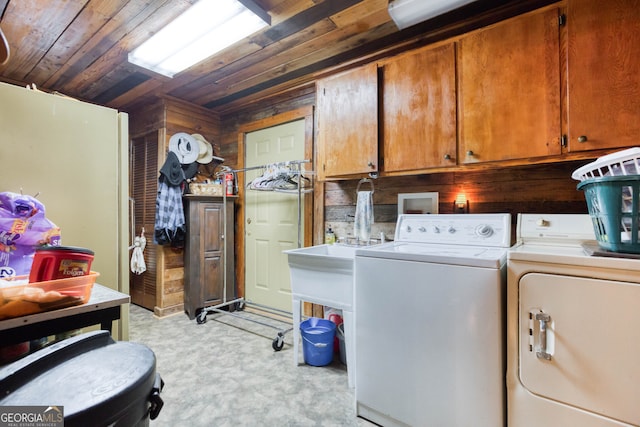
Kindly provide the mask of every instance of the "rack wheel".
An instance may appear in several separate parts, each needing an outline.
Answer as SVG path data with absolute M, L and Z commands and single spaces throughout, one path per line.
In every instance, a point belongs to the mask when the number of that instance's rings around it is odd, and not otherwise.
M 240 311 L 244 309 L 245 303 L 244 305 L 244 301 L 240 301 L 236 302 L 236 310 Z
M 207 314 L 206 310 L 202 310 L 196 317 L 196 320 L 197 324 L 202 324 L 206 323 L 207 319 Z
M 272 347 L 274 351 L 279 351 L 283 348 L 284 342 L 284 338 L 283 333 L 279 332 L 277 337 L 274 339 L 272 343 Z

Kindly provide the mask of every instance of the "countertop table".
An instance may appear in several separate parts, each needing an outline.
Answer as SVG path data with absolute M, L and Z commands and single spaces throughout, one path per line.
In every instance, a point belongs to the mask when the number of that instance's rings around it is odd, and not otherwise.
M 4 345 L 15 344 L 97 324 L 104 330 L 108 330 L 111 334 L 113 321 L 121 318 L 121 305 L 130 302 L 130 296 L 99 284 L 94 284 L 89 302 L 84 304 L 0 321 L 0 344 Z

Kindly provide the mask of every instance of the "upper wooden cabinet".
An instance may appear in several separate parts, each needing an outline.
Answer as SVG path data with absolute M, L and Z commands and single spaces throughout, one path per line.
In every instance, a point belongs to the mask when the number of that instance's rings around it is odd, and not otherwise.
M 433 45 L 420 48 L 319 81 L 317 85 L 318 157 L 318 177 L 351 177 L 377 171 L 383 176 L 418 173 L 486 162 L 498 162 L 507 165 L 564 161 L 594 157 L 603 151 L 639 145 L 640 129 L 640 23 L 640 0 L 620 0 L 604 3 L 599 0 L 566 0 Z
M 381 85 L 382 101 L 381 122 L 383 171 L 388 172 L 416 170 L 456 165 L 456 109 L 455 50 L 454 43 L 434 48 L 425 48 L 396 58 L 381 67 L 382 73 Z
M 599 0 L 569 0 L 567 4 L 568 60 L 567 70 L 568 78 L 568 147 L 569 152 L 639 145 L 640 129 L 640 36 L 640 0 L 622 0 L 603 3 Z
M 373 63 L 321 80 L 317 82 L 317 168 L 318 177 L 321 181 L 328 177 L 337 177 L 378 172 L 378 94 L 377 65 Z
M 459 101 L 459 164 L 486 161 L 508 160 L 561 154 L 561 134 L 559 40 L 560 35 L 557 9 L 547 9 L 507 20 L 494 26 L 470 34 L 460 39 L 458 51 Z

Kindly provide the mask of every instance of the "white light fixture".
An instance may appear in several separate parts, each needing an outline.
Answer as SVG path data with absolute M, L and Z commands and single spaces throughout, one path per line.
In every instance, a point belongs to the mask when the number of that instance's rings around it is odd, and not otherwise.
M 469 201 L 464 193 L 459 193 L 454 201 L 454 212 L 459 213 L 469 213 Z
M 169 77 L 201 61 L 239 41 L 271 23 L 271 17 L 251 0 L 200 0 L 169 24 L 129 54 L 127 58 L 130 62 Z
M 455 9 L 469 3 L 475 0 L 389 0 L 388 9 L 389 14 L 400 30 L 404 29 L 411 26 Z

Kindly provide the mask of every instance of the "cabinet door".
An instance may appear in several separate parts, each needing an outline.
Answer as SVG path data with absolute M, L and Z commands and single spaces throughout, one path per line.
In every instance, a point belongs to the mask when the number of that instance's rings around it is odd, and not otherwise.
M 455 56 L 454 43 L 439 47 L 423 49 L 415 53 L 404 55 L 382 67 L 382 124 L 383 168 L 385 172 L 415 170 L 456 165 L 456 99 L 455 76 Z
M 203 203 L 201 213 L 201 220 L 202 232 L 201 236 L 202 252 L 201 276 L 202 286 L 202 295 L 205 305 L 222 302 L 223 276 L 223 261 L 222 259 L 224 247 L 223 234 L 223 205 L 220 203 Z
M 640 0 L 621 0 L 606 3 L 606 8 L 599 0 L 569 0 L 567 12 L 568 52 L 568 151 L 576 151 L 631 146 L 637 145 L 640 132 L 640 31 Z
M 225 267 L 224 251 L 233 248 L 233 230 L 227 230 L 230 235 L 227 239 L 223 238 L 224 230 L 223 220 L 224 216 L 222 202 L 207 200 L 207 196 L 186 196 L 187 212 L 187 237 L 185 246 L 184 259 L 185 278 L 184 283 L 184 308 L 190 319 L 194 319 L 200 309 L 223 302 L 224 265 Z M 231 276 L 234 266 L 232 256 L 226 262 L 228 279 L 227 296 L 234 296 L 230 292 L 233 288 L 233 280 Z M 228 204 L 227 218 L 232 224 L 233 218 L 232 203 Z M 231 228 L 228 221 L 227 229 Z M 228 242 L 225 249 L 225 240 Z
M 367 173 L 377 171 L 378 163 L 378 118 L 377 65 L 374 63 L 317 81 L 317 110 L 318 176 L 321 180 L 327 177 L 344 176 Z
M 459 43 L 459 106 L 460 142 L 458 163 L 469 163 L 556 155 L 561 153 L 559 38 L 558 10 L 554 9 L 520 16 L 462 38 Z

